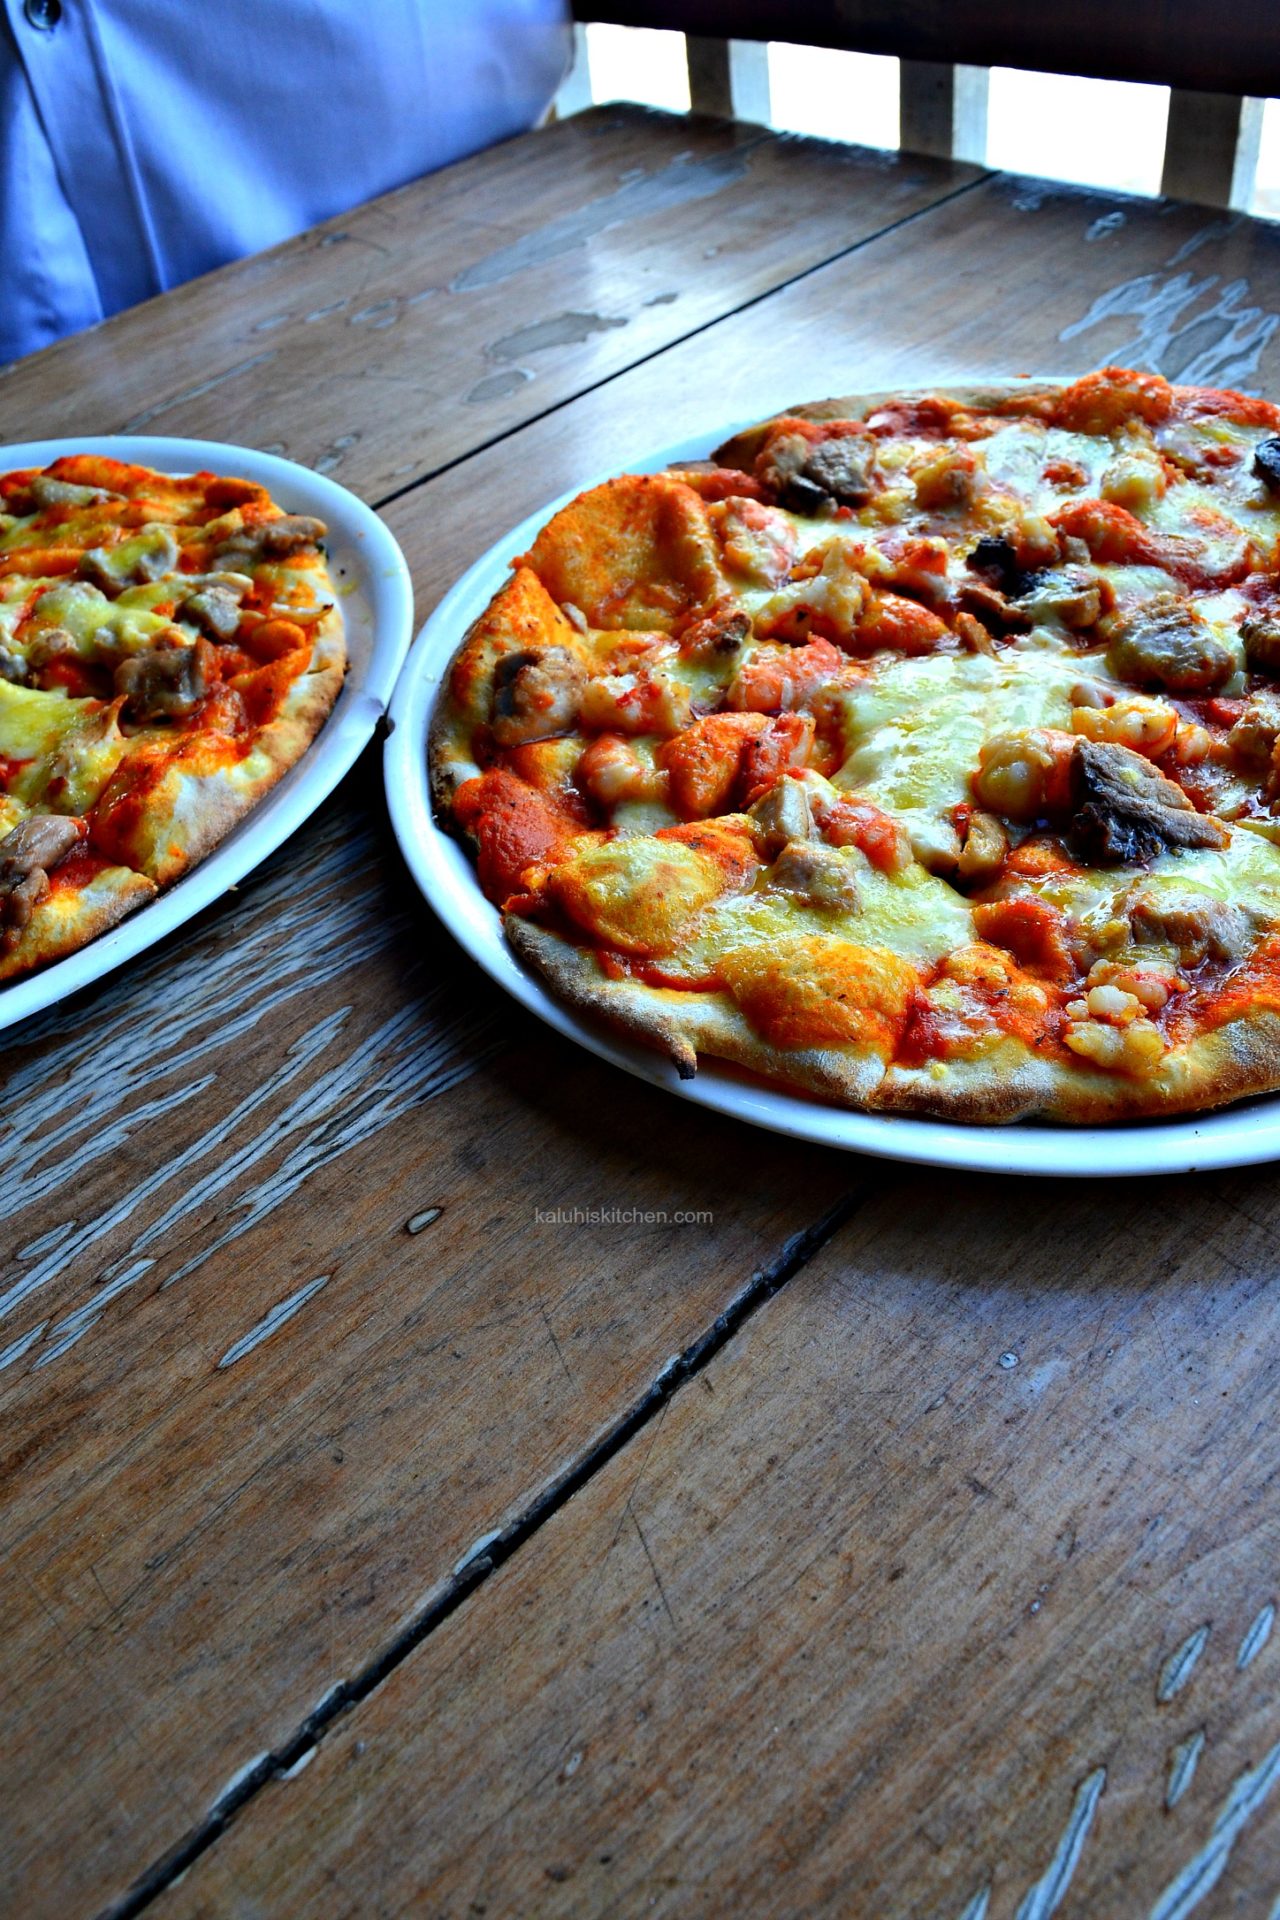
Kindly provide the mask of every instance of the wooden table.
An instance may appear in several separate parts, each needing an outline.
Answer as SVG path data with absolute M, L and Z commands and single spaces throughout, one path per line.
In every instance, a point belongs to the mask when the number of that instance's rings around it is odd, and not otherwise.
M 1271 1170 L 1107 1186 L 944 1176 L 847 1158 L 745 1130 L 613 1072 L 516 1011 L 456 951 L 414 893 L 386 827 L 376 746 L 326 809 L 250 881 L 132 970 L 6 1038 L 0 1552 L 5 1698 L 0 1909 L 15 1916 L 680 1915 L 957 1920 L 1274 1915 L 1280 1886 L 1280 1509 L 1280 1193 Z M 754 128 L 602 109 L 478 157 L 0 373 L 0 439 L 145 428 L 249 442 L 327 470 L 385 512 L 412 564 L 421 616 L 500 528 L 580 478 L 662 440 L 831 389 L 1127 360 L 1190 379 L 1280 389 L 1280 229 L 1241 219 L 773 136 Z

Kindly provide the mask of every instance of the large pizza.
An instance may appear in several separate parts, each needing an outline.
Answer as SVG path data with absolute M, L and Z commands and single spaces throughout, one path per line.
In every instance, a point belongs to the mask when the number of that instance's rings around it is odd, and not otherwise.
M 303 753 L 333 705 L 345 671 L 343 624 L 320 545 L 326 528 L 314 518 L 285 513 L 260 484 L 205 472 L 178 478 L 99 456 L 75 455 L 46 467 L 0 473 L 0 980 L 10 979 L 80 947 L 200 860 Z
M 581 495 L 548 522 L 459 646 L 435 715 L 429 753 L 437 812 L 474 850 L 479 880 L 518 955 L 572 1005 L 667 1053 L 684 1076 L 705 1056 L 858 1109 L 996 1122 L 1036 1115 L 1088 1123 L 1199 1110 L 1280 1084 L 1280 409 L 1267 401 L 1112 368 L 1074 382 L 837 399 L 793 408 L 675 471 L 622 476 Z

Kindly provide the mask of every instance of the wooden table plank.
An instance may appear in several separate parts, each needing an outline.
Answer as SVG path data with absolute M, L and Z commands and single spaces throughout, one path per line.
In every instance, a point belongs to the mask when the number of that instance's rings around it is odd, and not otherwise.
M 711 406 L 729 417 L 827 388 L 1014 368 L 1071 368 L 1114 356 L 1146 360 L 1185 377 L 1279 384 L 1273 346 L 1280 285 L 1274 230 L 1246 223 L 1208 221 L 1203 214 L 1006 181 L 991 184 L 920 222 L 907 245 L 887 238 L 774 298 L 750 315 L 734 318 L 584 398 L 468 464 L 474 492 L 501 494 L 505 515 L 513 520 L 574 475 L 582 480 L 602 465 L 602 449 L 639 450 L 657 418 L 671 436 L 712 423 Z M 472 503 L 426 488 L 391 507 L 389 517 L 418 568 L 442 548 L 467 560 L 485 543 Z M 928 1211 L 933 1185 L 926 1175 L 911 1190 L 910 1206 Z M 548 1635 L 566 1597 L 548 1598 Z M 1183 1203 L 1170 1201 L 1175 1218 L 1186 1219 Z M 992 285 L 1003 289 L 998 306 L 989 299 Z M 819 370 L 806 382 L 806 361 Z
M 1 1392 L 0 1633 L 6 1647 L 7 1737 L 0 1773 L 0 1910 L 67 1916 L 95 1912 L 201 1821 L 228 1783 L 435 1603 L 479 1536 L 512 1523 L 644 1397 L 654 1378 L 849 1181 L 848 1166 L 692 1113 L 572 1050 L 502 1003 L 408 894 L 402 867 L 346 797 L 237 896 L 125 981 L 99 988 L 7 1054 L 9 1112 L 26 1125 L 6 1156 Z M 623 1209 L 573 1232 L 538 1211 Z M 727 1164 L 739 1166 L 746 1191 L 725 1190 Z M 688 1226 L 668 1222 L 677 1209 L 713 1216 Z M 372 813 L 376 762 L 362 783 Z
M 456 556 L 455 574 L 492 544 L 492 527 L 476 509 L 476 500 L 501 500 L 500 522 L 510 526 L 566 487 L 585 484 L 668 443 L 702 432 L 709 451 L 727 425 L 825 394 L 1020 373 L 1073 373 L 1112 361 L 1159 370 L 1169 377 L 1280 393 L 1280 225 L 1063 186 L 999 177 L 936 209 L 902 233 L 889 234 L 616 378 L 471 458 L 466 493 L 428 484 L 391 503 L 383 512 L 420 581 L 441 550 Z M 454 575 L 440 569 L 438 589 L 419 592 L 419 614 L 426 614 Z
M 424 178 L 259 256 L 227 267 L 0 372 L 0 440 L 109 432 L 185 434 L 276 450 L 334 476 L 375 502 L 516 426 L 981 176 L 974 167 L 769 135 L 765 130 L 620 106 L 593 110 Z
M 1266 1638 L 1277 1591 L 1273 1483 L 1279 1468 L 1280 1315 L 1274 1174 L 1104 1186 L 886 1174 L 839 1236 L 659 1411 L 607 1468 L 315 1749 L 306 1769 L 270 1786 L 154 1911 L 165 1919 L 293 1911 L 333 1919 L 371 1913 L 857 1915 L 1085 1919 L 1269 1913 L 1280 1868 L 1280 1641 Z M 1160 1894 L 1221 1853 L 1226 1871 L 1212 1898 L 1159 1908 Z M 1203 1735 L 1198 1766 L 1169 1811 L 1171 1758 Z
M 550 1285 L 530 1251 L 555 1244 L 530 1218 L 537 1203 L 667 1205 L 685 1188 L 703 1201 L 736 1137 L 626 1091 L 611 1164 L 574 1116 L 590 1111 L 609 1136 L 619 1076 L 560 1052 L 494 996 L 407 895 L 403 868 L 369 824 L 378 768 L 370 755 L 359 809 L 346 799 L 229 903 L 131 973 L 24 1030 L 3 1055 L 10 1123 L 4 1180 L 12 1241 L 0 1279 L 0 1367 L 7 1465 L 0 1592 L 21 1733 L 9 1747 L 0 1876 L 28 1913 L 90 1911 L 189 1830 L 253 1753 L 287 1738 L 337 1680 L 358 1673 L 443 1587 L 477 1535 L 508 1523 L 587 1453 L 663 1367 L 848 1180 L 845 1167 L 784 1164 L 766 1141 L 748 1142 L 754 1194 L 691 1251 L 688 1230 L 644 1220 L 602 1224 Z M 620 109 L 506 146 L 0 373 L 0 430 L 10 436 L 137 426 L 279 444 L 374 495 L 476 444 L 976 177 L 975 173 Z M 437 598 L 456 559 L 436 554 L 418 571 L 419 589 Z M 336 433 L 333 395 L 355 385 L 354 438 Z M 419 1458 L 423 1406 L 434 1416 L 429 1465 Z M 334 1353 L 348 1400 L 332 1406 Z M 421 1238 L 404 1229 L 442 1205 Z
M 8 1054 L 9 1086 L 41 1093 L 51 1133 L 9 1164 L 49 1181 L 20 1219 L 5 1287 L 46 1275 L 11 1311 L 5 1442 L 14 1517 L 0 1517 L 10 1576 L 4 1599 L 23 1734 L 8 1745 L 4 1860 L 21 1868 L 24 1913 L 88 1911 L 196 1824 L 229 1778 L 292 1736 L 335 1681 L 360 1670 L 439 1594 L 476 1536 L 530 1507 L 650 1385 L 667 1355 L 706 1329 L 749 1272 L 839 1195 L 855 1168 L 691 1113 L 608 1072 L 510 1014 L 410 903 L 400 871 L 355 835 L 342 803 L 283 860 L 127 984 L 107 984 Z M 395 505 L 424 608 L 489 536 L 476 498 L 499 498 L 504 519 L 662 433 L 822 387 L 941 372 L 1090 362 L 1125 350 L 1135 327 L 1168 371 L 1267 380 L 1280 290 L 1271 229 L 1004 182 L 976 192 L 584 398 Z M 617 1187 L 664 1205 L 678 1192 L 729 1217 L 729 1233 L 709 1244 L 672 1230 L 535 1237 L 527 1219 L 549 1190 L 569 1204 L 598 1205 Z M 80 1116 L 62 1091 L 102 1009 L 118 1023 L 114 1053 L 101 1062 L 102 1111 Z M 476 1008 L 519 1045 L 476 1064 L 477 1035 L 456 1030 Z M 242 995 L 281 989 L 279 1025 L 234 1029 Z M 445 1215 L 420 1236 L 403 1228 L 444 1194 Z M 176 1021 L 204 1013 L 163 1072 Z M 146 1178 L 173 1173 L 116 1218 Z M 282 1302 L 297 1310 L 253 1345 Z M 480 1355 L 483 1385 L 457 1375 Z M 424 1407 L 434 1423 L 424 1466 Z M 543 1274 L 562 1268 L 554 1300 Z

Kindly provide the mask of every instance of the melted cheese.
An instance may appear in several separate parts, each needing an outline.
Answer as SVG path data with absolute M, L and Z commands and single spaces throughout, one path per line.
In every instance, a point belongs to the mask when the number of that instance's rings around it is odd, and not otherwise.
M 73 635 L 82 654 L 90 657 L 97 634 L 106 634 L 111 653 L 144 651 L 170 624 L 168 619 L 149 610 L 157 600 L 173 600 L 173 583 L 159 583 L 144 589 L 131 589 L 113 601 L 87 582 L 71 581 L 50 588 L 41 595 L 33 610 L 33 627 L 61 627 Z
M 31 761 L 53 750 L 87 713 L 98 710 L 100 702 L 71 698 L 61 691 L 41 692 L 0 680 L 0 760 Z
M 938 830 L 956 806 L 972 800 L 969 784 L 984 740 L 997 733 L 1033 726 L 1068 727 L 1072 705 L 1069 689 L 1083 678 L 1100 678 L 1093 659 L 1087 662 L 1046 630 L 1038 630 L 1017 650 L 998 655 L 937 655 L 924 660 L 897 660 L 884 664 L 867 686 L 844 691 L 839 698 L 845 717 L 848 756 L 835 784 L 858 792 L 901 819 L 914 842 L 928 849 L 938 844 Z
M 79 815 L 87 813 L 100 796 L 133 743 L 119 730 L 117 705 L 82 713 L 53 749 L 15 782 L 24 798 L 51 811 Z M 74 703 L 82 706 L 94 703 Z

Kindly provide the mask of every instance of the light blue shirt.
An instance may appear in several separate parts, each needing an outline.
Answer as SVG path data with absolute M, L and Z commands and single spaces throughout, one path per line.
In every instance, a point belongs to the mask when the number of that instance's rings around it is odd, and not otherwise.
M 570 48 L 563 0 L 0 0 L 0 363 L 225 262 L 267 247 L 316 222 L 534 124 L 562 78 Z

